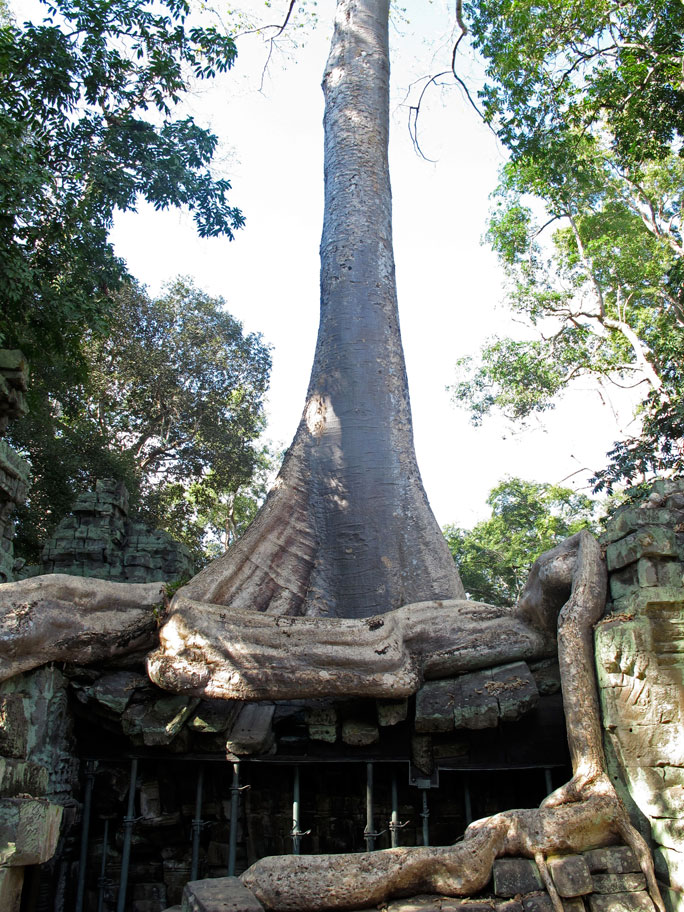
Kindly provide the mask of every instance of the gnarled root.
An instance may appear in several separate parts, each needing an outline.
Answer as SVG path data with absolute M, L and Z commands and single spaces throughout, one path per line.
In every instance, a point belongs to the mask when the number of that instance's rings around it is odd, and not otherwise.
M 157 638 L 157 616 L 163 605 L 164 587 L 163 582 L 142 584 L 123 583 L 59 574 L 48 574 L 2 585 L 0 591 L 0 681 L 50 661 L 70 661 L 85 664 L 110 658 L 145 653 L 154 646 Z
M 398 848 L 363 854 L 270 857 L 260 860 L 242 875 L 242 881 L 267 908 L 284 912 L 309 912 L 313 910 L 362 908 L 380 903 L 394 896 L 425 892 L 461 896 L 470 895 L 484 888 L 490 878 L 493 861 L 499 856 L 514 855 L 534 858 L 557 911 L 563 912 L 563 906 L 546 866 L 546 857 L 555 854 L 572 853 L 624 841 L 633 848 L 646 877 L 649 892 L 659 912 L 664 911 L 647 846 L 629 821 L 625 809 L 607 777 L 601 776 L 588 785 L 582 798 L 575 802 L 528 810 L 512 810 L 475 822 L 467 829 L 463 841 L 448 847 Z
M 451 847 L 399 848 L 364 854 L 271 857 L 260 860 L 242 875 L 243 882 L 267 908 L 284 912 L 310 912 L 314 910 L 364 908 L 394 896 L 422 892 L 467 895 L 482 889 L 489 879 L 494 858 L 505 855 L 522 855 L 536 860 L 557 912 L 564 909 L 547 868 L 546 857 L 552 854 L 573 853 L 622 841 L 634 849 L 658 912 L 665 912 L 647 845 L 631 824 L 626 811 L 605 771 L 593 655 L 593 625 L 601 615 L 605 601 L 606 575 L 598 544 L 586 531 L 573 538 L 572 547 L 562 547 L 558 553 L 567 569 L 567 556 L 577 548 L 573 569 L 571 595 L 561 611 L 558 623 L 559 658 L 570 749 L 574 774 L 571 781 L 548 797 L 537 810 L 511 810 L 473 823 L 467 828 L 463 841 Z

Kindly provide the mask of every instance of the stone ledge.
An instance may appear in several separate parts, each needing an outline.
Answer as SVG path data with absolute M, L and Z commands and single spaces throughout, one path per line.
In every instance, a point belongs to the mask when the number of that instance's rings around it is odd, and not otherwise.
M 181 906 L 182 912 L 263 912 L 263 907 L 251 891 L 246 888 L 237 877 L 224 877 L 190 882 L 185 887 Z

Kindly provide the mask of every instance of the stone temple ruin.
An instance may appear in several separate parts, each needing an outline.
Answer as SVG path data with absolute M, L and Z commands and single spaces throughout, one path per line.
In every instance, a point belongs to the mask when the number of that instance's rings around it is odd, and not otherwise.
M 584 531 L 537 558 L 518 604 L 511 610 L 469 601 L 425 497 L 415 457 L 396 303 L 387 145 L 389 122 L 387 3 L 383 0 L 340 0 L 325 77 L 325 214 L 321 253 L 321 325 L 303 417 L 273 490 L 243 539 L 168 598 L 164 562 L 156 564 L 125 524 L 122 493 L 101 484 L 45 550 L 46 573 L 0 585 L 0 909 L 15 912 L 307 912 L 378 909 L 408 912 L 682 912 L 684 888 L 684 484 L 660 480 L 646 500 L 616 511 L 600 544 Z M 21 372 L 11 365 L 4 389 L 22 390 Z
M 0 906 L 6 912 L 95 912 L 158 912 L 175 907 L 186 912 L 327 907 L 325 903 L 269 905 L 251 886 L 248 867 L 271 855 L 305 865 L 310 857 L 353 859 L 392 857 L 392 851 L 452 845 L 473 821 L 516 807 L 535 806 L 571 777 L 557 656 L 510 660 L 453 674 L 432 673 L 410 697 L 324 697 L 251 701 L 209 698 L 159 689 L 146 674 L 145 657 L 157 642 L 163 587 L 138 578 L 145 621 L 132 620 L 137 635 L 111 655 L 92 661 L 83 642 L 64 640 L 54 661 L 29 660 L 31 668 L 12 674 L 22 613 L 5 610 L 0 621 L 0 648 L 3 659 L 0 710 Z M 684 485 L 659 481 L 646 501 L 616 511 L 602 540 L 609 577 L 609 596 L 594 632 L 606 769 L 653 853 L 657 878 L 668 909 L 680 910 L 684 878 L 682 839 L 684 781 L 683 670 L 684 664 Z M 652 912 L 653 906 L 638 857 L 624 844 L 550 855 L 547 863 L 552 883 L 567 912 Z M 457 912 L 549 912 L 554 908 L 543 873 L 532 858 L 513 855 L 496 858 L 486 882 L 458 897 L 418 882 L 386 900 L 392 912 L 438 909 Z M 120 534 L 127 521 L 123 490 L 105 482 L 80 500 L 45 551 L 55 570 L 77 571 L 75 541 L 90 542 L 111 528 L 110 568 L 144 568 L 152 562 L 128 557 L 134 536 Z M 543 557 L 527 593 L 555 571 Z M 567 575 L 554 601 L 568 599 Z M 296 891 L 302 893 L 308 870 L 303 867 Z M 561 563 L 577 549 L 560 546 Z
M 189 549 L 162 530 L 151 530 L 143 524 L 129 520 L 128 493 L 126 486 L 111 479 L 103 479 L 96 482 L 95 490 L 81 493 L 73 504 L 71 515 L 63 519 L 43 549 L 41 566 L 31 569 L 32 574 L 49 573 L 63 573 L 80 576 L 89 576 L 116 581 L 141 583 L 159 580 L 178 580 L 191 577 L 194 571 L 193 562 Z

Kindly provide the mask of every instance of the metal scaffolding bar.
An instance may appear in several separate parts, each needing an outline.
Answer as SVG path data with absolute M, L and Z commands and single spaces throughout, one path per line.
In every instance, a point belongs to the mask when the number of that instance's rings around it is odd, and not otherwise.
M 97 763 L 89 759 L 86 764 L 84 801 L 78 874 L 77 891 L 75 912 L 82 912 L 84 901 L 88 846 L 93 789 Z
M 375 847 L 375 842 L 378 837 L 384 834 L 388 830 L 375 831 L 374 818 L 374 770 L 372 762 L 366 762 L 366 825 L 364 831 L 364 836 L 367 852 L 374 851 Z
M 204 780 L 204 765 L 199 766 L 196 790 L 195 815 L 191 825 L 192 829 L 192 848 L 190 880 L 193 881 L 197 879 L 199 870 L 199 860 L 200 838 L 201 830 L 203 826 L 202 815 L 203 786 Z
M 401 825 L 399 821 L 398 792 L 396 772 L 393 770 L 391 784 L 391 800 L 392 804 L 390 828 L 391 846 L 393 848 L 397 847 L 399 842 L 398 838 Z
M 375 838 L 373 796 L 373 765 L 371 761 L 366 764 L 367 777 L 366 775 L 366 825 L 364 831 L 364 837 L 366 844 L 366 851 L 373 851 L 375 847 Z
M 548 796 L 553 790 L 552 776 L 551 769 L 547 767 L 544 770 L 545 775 L 545 779 L 546 795 Z
M 127 884 L 132 836 L 135 819 L 134 815 L 137 773 L 138 760 L 134 757 L 131 761 L 130 781 L 128 795 L 127 812 L 123 822 L 124 839 L 122 851 L 121 874 L 117 904 L 116 912 L 125 912 Z
M 240 787 L 240 766 L 239 762 L 234 762 L 231 790 L 231 809 L 229 839 L 229 851 L 228 876 L 235 876 L 237 840 L 237 833 L 239 809 L 239 793 L 250 786 Z
M 301 838 L 306 835 L 310 834 L 312 830 L 302 831 L 300 827 L 300 771 L 299 766 L 295 766 L 293 776 L 292 826 L 291 835 L 293 846 L 293 854 L 297 855 L 301 854 Z
M 103 844 L 100 871 L 97 883 L 98 887 L 98 895 L 97 912 L 103 912 L 104 906 L 105 890 L 108 883 L 106 876 L 106 872 L 108 848 L 109 824 L 109 820 L 107 817 L 104 822 Z
M 422 809 L 421 813 L 422 823 L 422 836 L 423 846 L 430 846 L 429 835 L 429 818 L 430 814 L 427 797 L 427 789 L 422 789 Z

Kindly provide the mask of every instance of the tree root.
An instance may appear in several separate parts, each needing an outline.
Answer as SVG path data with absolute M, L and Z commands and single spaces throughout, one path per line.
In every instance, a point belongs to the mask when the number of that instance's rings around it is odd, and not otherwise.
M 164 587 L 163 582 L 140 584 L 124 583 L 60 574 L 50 574 L 4 584 L 0 588 L 0 682 L 50 661 L 71 661 L 82 664 L 134 655 L 142 658 L 156 644 L 158 621 L 163 611 Z
M 619 842 L 627 843 L 634 851 L 647 882 L 648 890 L 658 912 L 665 910 L 655 877 L 652 859 L 646 843 L 632 825 L 623 804 L 605 772 L 597 692 L 593 660 L 593 626 L 603 611 L 605 601 L 606 573 L 597 542 L 586 531 L 575 538 L 578 548 L 572 576 L 572 592 L 558 620 L 559 658 L 573 773 L 572 780 L 548 797 L 537 810 L 510 810 L 470 824 L 461 843 L 449 847 L 399 848 L 364 854 L 271 857 L 260 860 L 242 875 L 242 881 L 267 908 L 281 912 L 312 912 L 316 910 L 366 908 L 395 896 L 426 892 L 465 896 L 483 889 L 490 877 L 493 861 L 504 854 L 534 858 L 557 912 L 564 910 L 545 861 L 551 854 L 574 853 Z
M 222 699 L 257 700 L 347 697 L 400 698 L 416 692 L 425 678 L 438 678 L 503 663 L 547 656 L 555 653 L 555 640 L 545 637 L 509 610 L 463 600 L 415 603 L 368 619 L 286 617 L 191 600 L 179 592 L 160 634 L 160 648 L 148 657 L 149 678 L 165 689 Z

